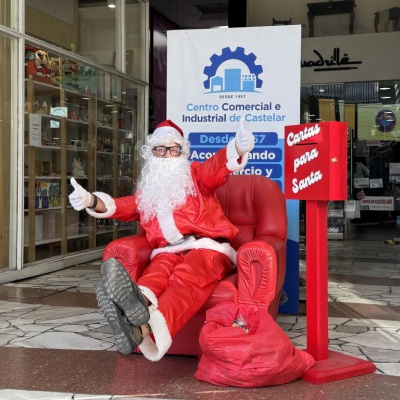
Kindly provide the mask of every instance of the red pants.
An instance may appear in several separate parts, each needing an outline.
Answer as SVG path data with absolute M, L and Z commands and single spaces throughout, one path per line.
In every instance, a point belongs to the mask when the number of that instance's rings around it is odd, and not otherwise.
M 213 250 L 199 249 L 177 254 L 163 253 L 154 257 L 136 283 L 151 290 L 158 299 L 158 310 L 164 315 L 170 334 L 172 338 L 192 317 L 202 306 L 211 294 L 217 282 L 227 275 L 232 268 L 232 264 L 228 257 Z

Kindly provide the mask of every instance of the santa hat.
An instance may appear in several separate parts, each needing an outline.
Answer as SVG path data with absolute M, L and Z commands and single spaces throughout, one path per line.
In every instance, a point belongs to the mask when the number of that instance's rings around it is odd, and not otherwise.
M 165 136 L 172 137 L 170 136 L 176 137 L 179 142 L 182 141 L 183 135 L 184 137 L 183 132 L 181 128 L 176 125 L 175 123 L 170 120 L 166 120 L 158 124 L 156 128 L 152 134 L 152 138 L 155 138 L 159 136 Z
M 190 151 L 190 143 L 184 136 L 182 129 L 170 120 L 166 120 L 157 125 L 157 126 L 153 133 L 147 136 L 146 141 L 146 145 L 143 146 L 141 150 L 141 154 L 145 159 L 149 159 L 152 155 L 152 149 L 156 146 L 161 146 L 171 142 L 176 143 L 181 146 L 182 150 L 182 155 L 188 158 Z

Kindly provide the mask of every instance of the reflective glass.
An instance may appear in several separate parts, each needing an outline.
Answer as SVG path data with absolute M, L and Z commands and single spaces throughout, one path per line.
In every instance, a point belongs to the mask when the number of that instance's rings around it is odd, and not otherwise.
M 15 69 L 16 39 L 12 39 L 0 34 L 0 52 L 2 55 L 0 63 L 0 69 L 2 72 L 0 75 L 0 149 L 1 153 L 0 174 L 0 228 L 1 232 L 0 249 L 0 268 L 8 268 L 13 261 L 11 252 L 15 253 L 15 245 L 14 240 L 10 237 L 15 233 L 16 221 L 16 192 L 17 192 L 15 179 L 12 174 L 16 170 L 16 166 L 15 162 L 16 158 L 17 135 L 16 126 L 17 117 L 16 113 L 15 84 Z
M 17 26 L 17 22 L 18 14 L 17 16 L 18 6 L 18 1 L 14 0 L 0 0 L 0 25 L 3 25 L 9 28 L 14 28 L 14 30 Z

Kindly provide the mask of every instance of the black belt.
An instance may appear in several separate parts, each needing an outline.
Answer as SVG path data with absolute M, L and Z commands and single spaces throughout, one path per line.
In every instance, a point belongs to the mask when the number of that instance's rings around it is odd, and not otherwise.
M 167 244 L 164 246 L 162 247 L 168 247 L 175 246 L 183 244 L 191 238 L 193 238 L 196 240 L 206 238 L 205 236 L 197 235 L 184 235 L 182 239 L 181 238 L 178 242 L 171 244 Z M 222 237 L 219 237 L 215 238 L 207 238 L 213 240 L 219 243 L 227 243 L 229 242 L 227 238 Z

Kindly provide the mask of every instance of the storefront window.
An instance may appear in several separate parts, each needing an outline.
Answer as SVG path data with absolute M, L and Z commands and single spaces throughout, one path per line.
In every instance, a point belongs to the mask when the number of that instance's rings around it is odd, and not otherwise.
M 64 0 L 55 1 L 57 2 L 25 0 L 25 30 L 27 34 L 68 50 L 75 50 L 78 46 L 78 33 L 79 29 L 78 10 L 78 4 L 76 1 Z
M 18 16 L 17 12 L 18 8 L 18 1 L 12 0 L 0 0 L 0 25 L 3 25 L 9 28 L 11 28 L 16 29 L 17 27 Z
M 302 87 L 301 112 L 301 123 L 325 121 L 345 121 L 348 125 L 348 198 L 343 207 L 343 214 L 340 223 L 331 228 L 343 232 L 342 238 L 369 240 L 391 240 L 397 236 L 400 223 L 400 80 L 385 81 L 355 82 L 340 84 L 312 85 Z
M 78 256 L 83 252 L 97 249 L 113 240 L 136 232 L 136 223 L 121 224 L 113 220 L 89 218 L 85 210 L 78 212 L 71 207 L 67 196 L 72 192 L 71 178 L 75 178 L 77 182 L 89 192 L 102 191 L 116 197 L 130 194 L 134 191 L 140 160 L 138 156 L 138 145 L 142 143 L 144 114 L 144 87 L 125 76 L 91 65 L 76 58 L 38 47 L 33 42 L 26 44 L 25 54 L 26 66 L 25 92 L 24 195 L 24 220 L 25 224 L 24 247 L 24 266 L 33 265 L 39 261 L 74 253 Z
M 360 218 L 353 222 L 366 226 L 366 224 L 376 224 L 382 227 L 386 226 L 385 231 L 391 232 L 391 237 L 383 237 L 387 240 L 396 238 L 396 226 L 400 227 L 399 217 L 400 213 L 400 116 L 398 100 L 396 93 L 398 97 L 399 81 L 378 83 L 378 92 L 379 102 L 368 104 L 358 104 L 357 111 L 357 126 L 353 149 L 352 175 L 353 179 L 353 198 L 360 201 Z
M 103 1 L 104 5 L 99 6 L 102 2 L 92 3 L 80 0 L 79 13 L 79 45 L 77 49 L 77 53 L 90 59 L 108 66 L 122 70 L 128 75 L 144 81 L 146 80 L 146 59 L 139 56 L 146 50 L 146 31 L 145 29 L 147 18 L 146 12 L 147 8 L 143 1 L 129 0 L 114 0 L 115 7 L 111 8 L 107 5 L 109 2 Z M 123 49 L 125 46 L 125 56 L 120 58 L 120 53 Z M 124 31 L 125 26 L 125 37 L 118 36 Z M 121 13 L 120 7 L 124 7 L 124 13 Z
M 26 0 L 26 30 L 27 34 L 68 50 L 100 64 L 123 71 L 128 75 L 145 82 L 147 61 L 142 54 L 146 54 L 147 16 L 148 5 L 142 0 L 115 0 L 111 1 L 103 0 L 95 1 L 81 0 L 72 2 L 68 0 L 59 0 L 55 2 Z M 124 50 L 126 55 L 120 56 Z
M 114 220 L 90 219 L 85 211 L 77 212 L 70 206 L 68 196 L 72 190 L 71 181 L 73 177 L 88 191 L 104 190 L 114 197 L 130 194 L 134 191 L 141 160 L 139 151 L 147 131 L 146 111 L 148 48 L 144 43 L 148 32 L 148 2 L 144 0 L 60 0 L 53 2 L 42 0 L 0 0 L 0 50 L 2 54 L 0 84 L 0 147 L 1 151 L 0 196 L 0 227 L 1 231 L 0 252 L 0 271 L 5 280 L 15 279 L 13 270 L 27 268 L 33 275 L 101 257 L 104 245 L 117 238 L 136 233 L 136 223 L 122 224 Z M 125 12 L 134 23 L 135 27 L 130 26 L 127 33 Z M 108 7 L 114 2 L 117 8 Z M 25 54 L 20 50 L 25 45 Z
M 0 227 L 2 239 L 0 241 L 0 269 L 7 268 L 15 263 L 16 247 L 15 249 L 16 219 L 17 210 L 16 207 L 16 197 L 17 193 L 16 182 L 16 173 L 17 167 L 15 154 L 17 154 L 17 130 L 14 121 L 18 120 L 16 114 L 17 104 L 15 82 L 12 78 L 15 74 L 17 67 L 15 64 L 16 46 L 17 48 L 16 39 L 12 39 L 0 34 L 0 51 L 2 55 L 0 63 L 0 68 L 2 72 L 0 75 L 0 149 L 1 153 L 0 174 Z
M 106 1 L 103 2 L 104 4 L 99 6 L 102 2 L 87 2 L 81 1 L 79 11 L 79 35 L 78 40 L 77 53 L 87 58 L 116 69 L 117 31 L 117 8 L 109 8 Z
M 147 59 L 138 57 L 137 54 L 142 54 L 145 50 L 147 46 L 146 36 L 147 34 L 144 23 L 148 18 L 146 8 L 143 2 L 137 2 L 126 0 L 126 54 L 125 61 L 127 74 L 135 78 L 143 81 L 147 81 L 146 72 Z

